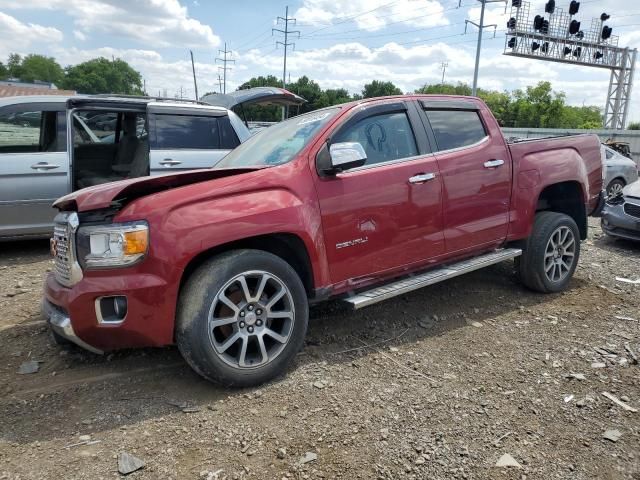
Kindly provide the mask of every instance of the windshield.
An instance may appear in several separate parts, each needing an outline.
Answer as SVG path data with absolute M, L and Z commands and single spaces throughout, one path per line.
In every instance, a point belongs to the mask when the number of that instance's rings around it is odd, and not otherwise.
M 218 163 L 214 168 L 221 168 L 255 166 L 272 166 L 284 164 L 292 160 L 313 138 L 318 131 L 338 112 L 340 108 L 333 108 L 313 112 L 295 117 L 267 128 L 259 132 L 231 152 Z

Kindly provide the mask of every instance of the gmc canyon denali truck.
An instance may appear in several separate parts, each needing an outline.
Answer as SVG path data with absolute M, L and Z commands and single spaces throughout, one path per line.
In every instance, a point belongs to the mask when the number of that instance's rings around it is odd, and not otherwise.
M 58 200 L 52 249 L 56 266 L 46 279 L 43 308 L 57 340 L 73 342 L 96 353 L 123 348 L 176 344 L 187 362 L 204 378 L 234 387 L 261 384 L 284 371 L 303 344 L 310 303 L 337 297 L 357 309 L 406 292 L 512 258 L 523 284 L 538 292 L 560 292 L 567 287 L 579 260 L 580 240 L 587 238 L 587 216 L 601 206 L 603 181 L 599 140 L 593 134 L 506 143 L 490 110 L 478 98 L 410 95 L 362 100 L 297 116 L 260 132 L 232 151 L 213 169 L 116 182 L 76 191 Z

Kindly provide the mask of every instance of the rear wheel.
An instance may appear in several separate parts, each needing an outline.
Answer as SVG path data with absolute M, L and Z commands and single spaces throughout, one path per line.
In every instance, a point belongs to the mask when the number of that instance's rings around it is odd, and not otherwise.
M 180 296 L 177 318 L 176 337 L 178 347 L 186 360 L 200 375 L 212 381 L 228 386 L 250 386 L 265 382 L 284 372 L 302 346 L 308 322 L 308 307 L 306 293 L 299 277 L 290 265 L 280 258 L 269 253 L 255 250 L 241 250 L 220 255 L 206 262 L 191 275 Z
M 517 260 L 516 265 L 522 283 L 530 289 L 545 293 L 559 292 L 566 289 L 574 273 L 578 263 L 580 251 L 580 241 L 579 230 L 574 220 L 567 215 L 555 212 L 541 212 L 536 215 L 531 236 L 527 240 L 522 256 Z

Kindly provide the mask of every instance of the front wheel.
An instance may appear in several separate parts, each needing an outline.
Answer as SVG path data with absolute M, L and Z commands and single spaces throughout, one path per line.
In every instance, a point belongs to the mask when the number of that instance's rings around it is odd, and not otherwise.
M 579 230 L 574 220 L 567 215 L 555 212 L 540 212 L 536 215 L 532 232 L 526 243 L 522 256 L 516 260 L 516 266 L 520 279 L 524 285 L 533 290 L 544 293 L 560 292 L 566 289 L 574 273 L 578 263 L 580 251 L 580 239 Z
M 181 293 L 177 312 L 176 339 L 179 350 L 194 370 L 207 379 L 228 386 L 246 387 L 263 383 L 284 372 L 302 346 L 308 322 L 308 306 L 306 292 L 299 277 L 290 265 L 277 256 L 259 250 L 239 250 L 217 256 L 204 263 L 190 276 Z
M 621 194 L 625 186 L 625 182 L 620 179 L 613 179 L 609 184 L 606 189 L 606 193 L 607 197 L 611 198 Z

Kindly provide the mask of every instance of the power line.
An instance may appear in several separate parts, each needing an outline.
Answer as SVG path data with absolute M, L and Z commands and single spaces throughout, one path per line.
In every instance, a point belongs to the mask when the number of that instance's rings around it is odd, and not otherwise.
M 220 57 L 215 58 L 215 62 L 219 61 L 223 62 L 223 66 L 218 68 L 223 71 L 223 88 L 222 93 L 226 95 L 226 78 L 227 70 L 231 70 L 231 67 L 227 67 L 227 63 L 235 63 L 235 59 L 227 59 L 227 55 L 233 52 L 227 49 L 227 43 L 225 42 L 224 46 L 224 50 L 220 50 L 217 52 L 224 54 L 223 58 L 218 58 Z

